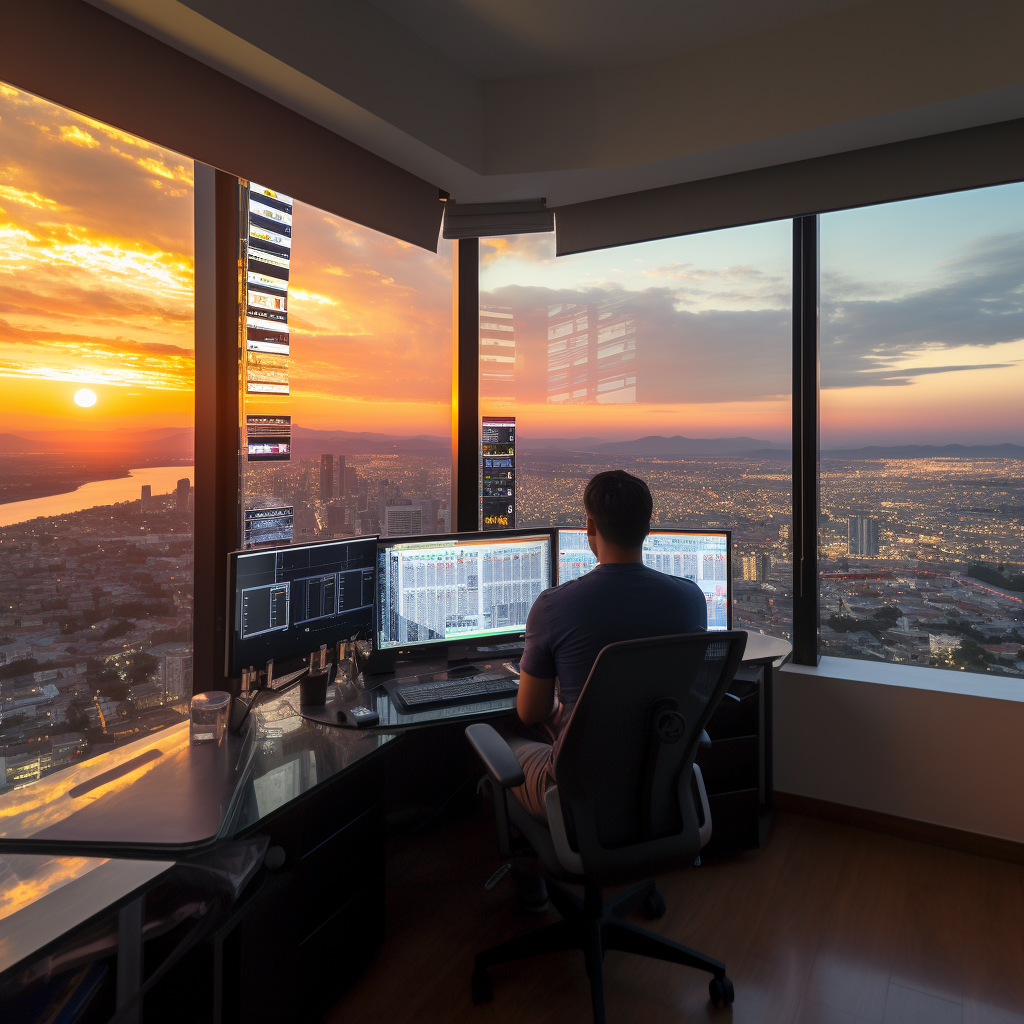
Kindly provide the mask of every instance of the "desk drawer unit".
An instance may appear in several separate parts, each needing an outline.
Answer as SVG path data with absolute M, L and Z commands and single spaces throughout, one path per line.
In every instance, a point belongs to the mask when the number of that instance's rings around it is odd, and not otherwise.
M 760 810 L 764 798 L 763 671 L 760 667 L 740 668 L 729 692 L 737 698 L 727 695 L 715 710 L 707 726 L 707 732 L 712 741 L 712 748 L 699 751 L 695 761 L 701 768 L 708 796 L 712 819 L 712 837 L 701 857 L 727 856 L 760 845 Z
M 266 1020 L 278 1024 L 298 1024 L 315 1018 L 352 980 L 383 940 L 385 886 L 384 759 L 377 757 L 288 805 L 282 812 L 259 823 L 252 832 L 269 836 L 271 845 L 284 849 L 285 863 L 278 871 L 266 871 L 260 886 L 219 939 L 223 949 L 222 994 L 214 1024 L 247 1024 Z

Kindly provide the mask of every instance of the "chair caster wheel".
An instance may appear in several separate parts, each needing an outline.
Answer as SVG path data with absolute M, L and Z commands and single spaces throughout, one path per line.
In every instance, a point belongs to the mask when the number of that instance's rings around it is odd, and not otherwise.
M 731 980 L 724 975 L 720 978 L 712 978 L 709 984 L 709 989 L 710 999 L 715 1008 L 722 1009 L 733 1004 L 734 1000 L 734 989 Z
M 663 918 L 667 910 L 667 906 L 663 897 L 657 890 L 654 890 L 645 897 L 642 908 L 646 918 L 651 920 Z
M 475 1005 L 492 1002 L 494 989 L 493 982 L 485 968 L 476 968 L 472 974 L 471 983 L 472 998 Z

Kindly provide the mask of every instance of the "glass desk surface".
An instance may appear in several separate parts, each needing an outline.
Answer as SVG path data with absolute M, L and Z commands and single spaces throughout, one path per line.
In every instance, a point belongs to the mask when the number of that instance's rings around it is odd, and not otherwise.
M 40 852 L 65 848 L 125 857 L 137 849 L 155 852 L 190 849 L 238 834 L 288 802 L 380 750 L 393 736 L 326 726 L 300 716 L 297 685 L 283 693 L 261 699 L 248 717 L 242 736 L 229 735 L 222 744 L 190 745 L 188 720 L 23 785 L 0 792 L 0 850 Z
M 31 782 L 0 791 L 0 852 L 87 854 L 126 857 L 140 851 L 150 856 L 184 852 L 239 834 L 299 796 L 375 754 L 405 730 L 459 720 L 472 721 L 510 714 L 516 705 L 514 696 L 484 702 L 407 712 L 388 692 L 391 676 L 370 677 L 375 686 L 361 693 L 330 686 L 332 706 L 324 705 L 318 713 L 299 704 L 299 685 L 272 696 L 262 695 L 249 716 L 242 736 L 229 735 L 222 744 L 189 745 L 189 721 L 184 721 Z M 787 642 L 751 632 L 744 662 L 778 663 L 792 650 Z M 338 726 L 336 710 L 357 704 L 377 710 L 380 724 L 369 731 Z M 399 666 L 398 676 L 442 670 L 443 661 L 426 661 Z

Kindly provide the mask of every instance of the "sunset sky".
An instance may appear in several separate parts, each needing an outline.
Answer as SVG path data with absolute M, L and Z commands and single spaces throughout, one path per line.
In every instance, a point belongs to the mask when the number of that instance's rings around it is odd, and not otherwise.
M 556 258 L 549 234 L 482 240 L 481 301 L 514 308 L 516 331 L 516 406 L 519 429 L 527 436 L 599 436 L 620 439 L 647 433 L 717 436 L 746 435 L 784 443 L 790 437 L 791 223 L 784 221 Z M 1024 185 L 1012 185 L 825 215 L 821 219 L 821 429 L 824 448 L 869 444 L 1024 442 Z M 546 307 L 559 302 L 589 302 L 608 297 L 627 297 L 638 318 L 637 351 L 638 401 L 632 405 L 546 405 Z
M 0 86 L 0 432 L 102 428 L 130 431 L 193 425 L 193 165 L 189 159 L 9 87 Z M 551 234 L 482 240 L 481 301 L 514 308 L 517 344 L 515 415 L 525 436 L 745 435 L 785 442 L 790 432 L 791 224 L 778 222 L 555 259 Z M 879 443 L 1024 443 L 1024 299 L 1024 184 L 822 216 L 822 440 L 825 447 Z M 294 424 L 310 428 L 448 435 L 450 430 L 452 269 L 450 244 L 430 253 L 298 202 L 295 206 L 289 307 L 291 395 L 247 400 L 247 411 L 290 413 Z M 546 403 L 546 320 L 548 304 L 625 296 L 639 321 L 636 404 L 559 406 Z M 93 408 L 76 407 L 71 396 L 84 385 L 99 396 Z
M 192 161 L 10 87 L 0 85 L 0 432 L 88 428 L 128 430 L 191 426 L 194 419 Z M 71 397 L 84 385 L 96 392 L 99 400 L 92 409 L 77 408 Z
M 291 415 L 293 423 L 311 429 L 449 435 L 452 355 L 452 277 L 451 244 L 442 240 L 438 255 L 301 203 L 294 203 L 288 314 L 290 333 L 290 396 L 247 396 L 248 413 L 278 412 Z

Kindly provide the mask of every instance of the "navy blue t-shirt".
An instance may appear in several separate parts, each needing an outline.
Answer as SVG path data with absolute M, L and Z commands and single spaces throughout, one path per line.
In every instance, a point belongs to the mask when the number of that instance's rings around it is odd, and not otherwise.
M 562 704 L 575 704 L 600 650 L 614 642 L 684 633 L 707 628 L 707 606 L 704 594 L 695 582 L 670 576 L 639 563 L 600 564 L 584 576 L 540 593 L 528 616 L 521 670 L 541 680 L 557 677 Z

